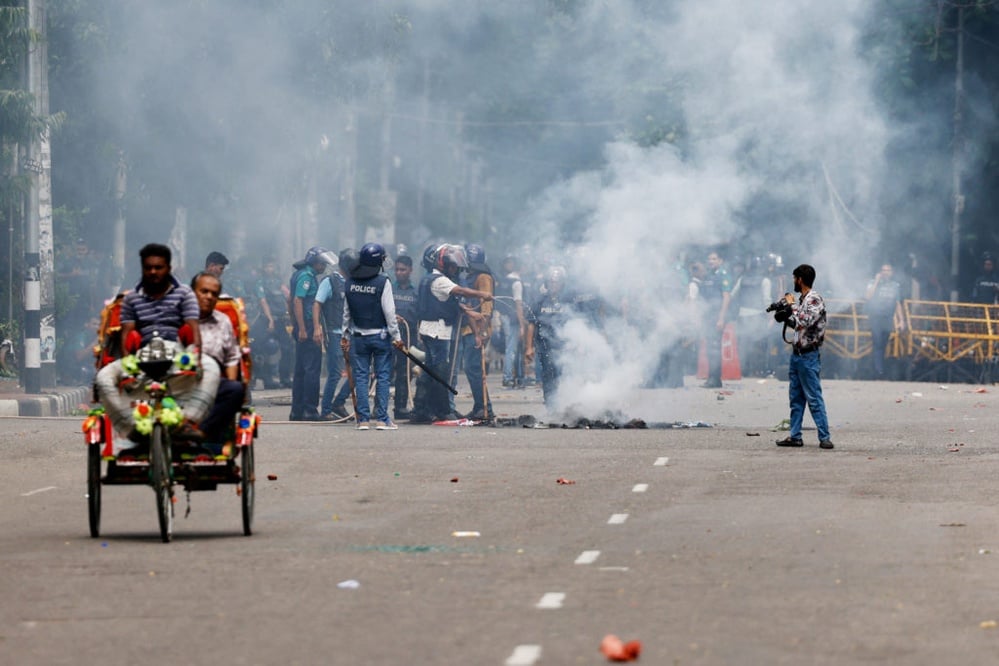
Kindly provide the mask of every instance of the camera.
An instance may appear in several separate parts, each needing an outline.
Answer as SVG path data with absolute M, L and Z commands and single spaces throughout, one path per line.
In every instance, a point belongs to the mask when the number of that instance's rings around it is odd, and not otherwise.
M 783 298 L 770 304 L 766 309 L 766 313 L 773 312 L 774 314 L 774 320 L 779 323 L 782 323 L 789 319 L 793 311 L 793 306 Z

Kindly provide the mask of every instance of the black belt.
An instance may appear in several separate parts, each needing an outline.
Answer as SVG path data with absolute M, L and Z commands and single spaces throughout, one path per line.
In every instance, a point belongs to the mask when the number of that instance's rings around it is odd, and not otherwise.
M 818 351 L 819 347 L 817 346 L 813 346 L 805 348 L 792 347 L 792 351 L 794 355 L 800 356 L 814 351 Z

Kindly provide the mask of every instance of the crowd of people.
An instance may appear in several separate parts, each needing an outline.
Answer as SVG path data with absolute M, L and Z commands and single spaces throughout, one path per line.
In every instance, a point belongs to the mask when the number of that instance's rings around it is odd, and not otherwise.
M 144 345 L 152 334 L 182 346 L 181 330 L 195 331 L 192 341 L 206 361 L 197 383 L 179 388 L 187 403 L 183 425 L 187 436 L 215 439 L 252 390 L 236 373 L 240 353 L 227 318 L 213 311 L 219 298 L 240 297 L 245 305 L 254 355 L 254 376 L 264 389 L 291 388 L 290 421 L 355 421 L 357 429 L 395 430 L 397 421 L 427 423 L 465 419 L 488 421 L 495 416 L 486 379 L 491 370 L 502 374 L 502 391 L 540 385 L 548 410 L 555 411 L 564 362 L 567 322 L 576 319 L 601 332 L 610 316 L 636 320 L 627 303 L 606 301 L 557 261 L 534 261 L 529 253 L 505 255 L 494 272 L 481 245 L 434 242 L 419 257 L 420 276 L 406 247 L 397 245 L 394 258 L 377 242 L 335 253 L 319 245 L 311 248 L 283 275 L 274 257 L 268 256 L 244 275 L 223 277 L 231 261 L 221 252 L 212 251 L 188 287 L 171 274 L 169 248 L 151 243 L 141 250 L 142 278 L 122 303 L 123 336 L 137 330 Z M 720 249 L 712 249 L 701 258 L 680 256 L 662 277 L 661 302 L 681 311 L 679 331 L 664 344 L 642 385 L 652 388 L 684 387 L 685 377 L 701 375 L 704 389 L 722 387 L 725 346 L 737 343 L 741 375 L 772 376 L 788 362 L 800 410 L 817 382 L 818 369 L 807 365 L 805 355 L 820 345 L 806 336 L 789 341 L 769 313 L 794 289 L 807 295 L 815 270 L 791 278 L 778 254 L 728 260 Z M 903 326 L 901 303 L 911 293 L 887 261 L 869 282 L 863 297 L 873 348 L 866 377 L 885 378 L 885 352 L 891 333 Z M 143 441 L 130 421 L 127 392 L 119 391 L 125 372 L 113 363 L 100 372 L 95 383 L 117 428 L 134 441 Z M 968 300 L 999 305 L 999 280 L 991 256 L 986 254 Z M 472 395 L 472 409 L 462 415 L 455 410 L 454 397 L 458 374 L 463 372 Z M 809 321 L 803 314 L 790 322 Z M 793 351 L 789 361 L 783 343 Z

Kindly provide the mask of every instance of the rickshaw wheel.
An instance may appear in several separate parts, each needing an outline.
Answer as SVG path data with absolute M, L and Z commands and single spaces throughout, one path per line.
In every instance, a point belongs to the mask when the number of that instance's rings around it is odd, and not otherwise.
M 254 456 L 252 444 L 242 447 L 241 458 L 241 492 L 243 533 L 247 536 L 252 535 L 252 526 L 255 496 L 254 491 L 255 480 L 254 473 Z
M 156 495 L 159 522 L 161 538 L 164 543 L 170 542 L 172 537 L 173 512 L 172 489 L 170 474 L 171 459 L 170 444 L 164 426 L 158 422 L 153 426 L 150 455 L 150 469 L 151 483 Z
M 101 447 L 97 444 L 88 444 L 87 476 L 89 524 L 90 535 L 93 539 L 99 537 L 100 529 L 101 505 Z

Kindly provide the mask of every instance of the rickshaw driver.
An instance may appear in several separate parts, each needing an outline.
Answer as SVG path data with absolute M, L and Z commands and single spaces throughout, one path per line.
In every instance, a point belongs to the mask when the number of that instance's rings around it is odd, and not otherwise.
M 219 365 L 213 360 L 200 354 L 201 338 L 198 324 L 199 309 L 196 297 L 190 288 L 179 283 L 171 274 L 172 251 L 164 244 L 148 244 L 139 251 L 142 264 L 142 279 L 136 289 L 126 294 L 121 303 L 121 340 L 125 343 L 134 330 L 141 334 L 141 343 L 144 347 L 157 335 L 169 346 L 179 350 L 179 329 L 185 325 L 190 328 L 194 345 L 198 350 L 200 374 L 172 378 L 170 382 L 171 392 L 181 406 L 185 419 L 173 432 L 176 438 L 196 441 L 204 438 L 196 424 L 206 415 L 213 404 L 220 378 Z M 147 444 L 147 438 L 136 431 L 131 402 L 144 396 L 139 391 L 120 387 L 121 382 L 128 377 L 119 358 L 98 371 L 95 383 L 99 397 L 115 428 L 135 444 Z

